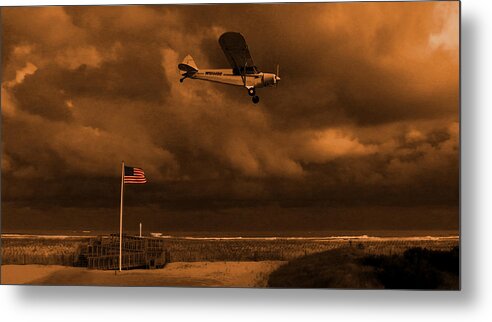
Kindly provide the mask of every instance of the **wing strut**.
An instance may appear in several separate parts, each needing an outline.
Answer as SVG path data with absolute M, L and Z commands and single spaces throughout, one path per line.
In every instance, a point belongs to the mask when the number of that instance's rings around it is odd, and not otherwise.
M 243 69 L 242 74 L 241 76 L 243 81 L 243 84 L 246 88 L 246 72 L 247 62 L 245 62 L 245 65 Z
M 245 61 L 245 65 L 242 72 L 240 70 L 240 75 L 243 82 L 244 87 L 246 87 L 246 73 L 247 61 Z M 233 61 L 234 65 L 239 67 L 239 65 L 234 58 L 235 57 L 231 57 L 232 61 Z

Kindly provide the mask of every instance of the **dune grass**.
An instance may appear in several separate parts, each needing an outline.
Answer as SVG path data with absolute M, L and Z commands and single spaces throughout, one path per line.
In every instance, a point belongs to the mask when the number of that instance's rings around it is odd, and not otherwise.
M 2 239 L 2 265 L 11 264 L 23 265 L 28 264 L 52 265 L 77 266 L 78 258 L 82 249 L 87 244 L 87 239 L 72 239 L 28 238 L 17 238 L 13 239 Z
M 270 275 L 268 283 L 269 287 L 306 288 L 380 288 L 384 286 L 379 283 L 375 277 L 375 270 L 368 266 L 359 265 L 358 260 L 365 255 L 364 251 L 360 249 L 350 247 L 346 247 L 310 255 L 295 259 L 282 266 Z
M 458 244 L 456 240 L 431 241 L 427 240 L 392 240 L 358 241 L 354 242 L 342 239 L 325 241 L 311 240 L 253 240 L 249 239 L 239 240 L 195 240 L 175 238 L 165 239 L 165 247 L 170 255 L 170 262 L 224 261 L 283 261 L 290 260 L 311 254 L 323 252 L 328 250 L 352 246 L 362 251 L 366 254 L 384 255 L 399 254 L 412 247 L 422 247 L 440 250 L 447 250 Z M 47 238 L 28 237 L 24 238 L 2 238 L 2 264 L 35 264 L 77 266 L 79 262 L 79 255 L 88 242 L 88 238 Z
M 280 267 L 270 275 L 268 283 L 269 287 L 317 288 L 355 288 L 372 289 L 376 288 L 399 289 L 438 289 L 455 290 L 459 289 L 459 251 L 457 246 L 449 251 L 438 251 L 421 248 L 411 248 L 400 254 L 388 255 L 369 255 L 360 249 L 352 247 L 345 247 L 302 257 L 291 261 Z
M 438 251 L 420 248 L 413 248 L 406 251 L 402 254 L 389 256 L 379 255 L 366 256 L 360 261 L 362 265 L 375 268 L 377 279 L 383 284 L 385 288 L 394 289 L 433 289 L 454 290 L 459 289 L 459 249 L 456 245 L 451 251 Z

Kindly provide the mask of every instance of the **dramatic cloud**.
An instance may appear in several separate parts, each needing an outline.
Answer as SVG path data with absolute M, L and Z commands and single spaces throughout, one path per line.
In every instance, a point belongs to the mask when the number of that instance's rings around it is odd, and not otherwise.
M 459 96 L 458 3 L 452 2 L 374 3 L 261 5 L 115 6 L 2 8 L 2 189 L 3 221 L 13 228 L 33 218 L 51 218 L 50 223 L 56 226 L 70 212 L 86 208 L 84 218 L 111 217 L 118 204 L 119 162 L 143 167 L 150 183 L 128 195 L 127 204 L 134 209 L 133 216 L 144 216 L 159 227 L 174 222 L 174 229 L 212 229 L 209 221 L 225 229 L 237 229 L 252 221 L 259 222 L 256 228 L 286 220 L 278 229 L 296 229 L 307 215 L 306 227 L 321 229 L 340 228 L 388 228 L 384 222 L 397 210 L 401 221 L 388 226 L 395 228 L 445 229 L 457 227 L 459 155 Z M 188 80 L 180 84 L 177 64 L 188 54 L 192 54 L 199 67 L 228 67 L 216 39 L 225 31 L 239 31 L 245 36 L 256 64 L 264 71 L 273 71 L 279 63 L 282 81 L 277 88 L 258 90 L 262 102 L 254 106 L 244 89 Z M 345 218 L 346 224 L 333 224 L 333 218 Z M 163 220 L 151 219 L 150 211 Z

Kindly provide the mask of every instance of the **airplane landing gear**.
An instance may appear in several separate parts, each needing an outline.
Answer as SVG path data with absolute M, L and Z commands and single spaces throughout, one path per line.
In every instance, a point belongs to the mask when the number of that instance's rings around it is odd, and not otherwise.
M 186 77 L 184 77 L 180 79 L 180 83 L 184 83 L 183 82 Z
M 248 88 L 248 93 L 251 97 L 252 95 L 252 101 L 255 105 L 256 104 L 259 102 L 259 98 L 260 97 L 256 96 L 256 92 L 254 87 L 250 87 L 252 88 Z

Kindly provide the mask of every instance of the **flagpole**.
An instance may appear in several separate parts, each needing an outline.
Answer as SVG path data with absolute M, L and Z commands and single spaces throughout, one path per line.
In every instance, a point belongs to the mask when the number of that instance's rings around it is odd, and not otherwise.
M 123 270 L 122 269 L 122 232 L 123 222 L 122 224 L 123 216 L 123 202 L 124 182 L 124 161 L 122 161 L 121 176 L 121 185 L 120 206 L 120 224 L 119 253 L 119 271 Z

